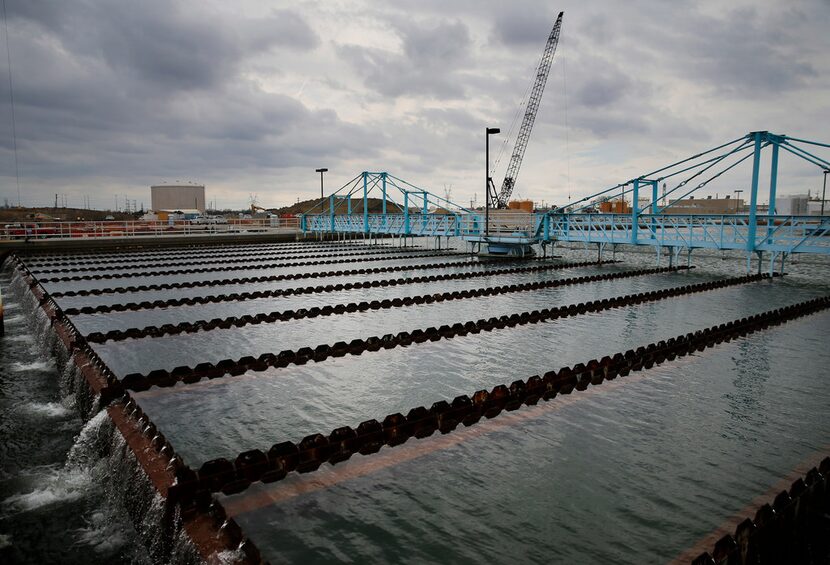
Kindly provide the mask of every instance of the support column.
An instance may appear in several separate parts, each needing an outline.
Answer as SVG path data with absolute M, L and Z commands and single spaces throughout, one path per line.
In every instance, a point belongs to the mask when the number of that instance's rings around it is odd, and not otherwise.
M 383 195 L 382 208 L 382 212 L 385 218 L 387 211 L 387 172 L 381 173 L 382 181 L 382 191 Z
M 637 245 L 637 236 L 639 212 L 639 179 L 635 179 L 633 182 L 632 205 L 632 215 L 631 238 L 631 243 Z
M 775 203 L 777 187 L 778 161 L 779 151 L 779 144 L 773 141 L 772 148 L 769 196 L 769 202 L 767 228 L 767 238 L 770 238 L 774 227 L 773 217 L 776 215 L 775 207 Z M 767 243 L 771 244 L 772 240 L 768 240 Z
M 330 231 L 333 233 L 335 230 L 335 219 L 334 206 L 335 198 L 333 194 L 329 196 L 330 203 L 329 201 L 330 207 Z
M 659 195 L 658 191 L 658 187 L 659 181 L 655 180 L 651 182 L 652 186 L 652 198 L 651 213 L 656 215 L 659 209 L 658 202 Z
M 768 215 L 773 217 L 776 213 L 775 208 L 775 202 L 777 187 L 778 163 L 779 149 L 779 145 L 777 142 L 773 142 L 772 147 L 772 151 L 770 181 L 769 208 Z
M 658 191 L 659 189 L 659 181 L 655 180 L 651 181 L 652 187 L 652 196 L 651 215 L 656 216 L 659 211 L 658 201 L 659 195 Z M 657 239 L 657 221 L 653 216 L 651 223 L 651 239 Z
M 754 153 L 752 173 L 748 227 L 747 238 L 747 252 L 750 253 L 755 250 L 757 229 L 757 204 L 759 172 L 761 153 L 761 143 L 763 132 L 754 132 Z
M 364 172 L 363 175 L 363 230 L 365 234 L 369 232 L 368 193 L 368 172 Z
M 428 214 L 428 200 L 427 193 L 423 191 L 423 201 L 422 222 L 422 226 L 421 228 L 422 234 L 426 235 L 427 230 Z
M 409 207 L 408 196 L 409 192 L 405 190 L 404 195 L 404 234 L 405 236 L 410 234 L 410 228 Z

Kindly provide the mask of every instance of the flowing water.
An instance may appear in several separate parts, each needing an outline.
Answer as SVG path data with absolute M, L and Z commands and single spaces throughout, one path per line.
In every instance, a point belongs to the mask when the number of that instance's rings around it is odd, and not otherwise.
M 5 563 L 149 563 L 142 545 L 137 542 L 135 530 L 120 507 L 108 495 L 106 486 L 111 470 L 107 454 L 111 433 L 106 429 L 106 415 L 102 412 L 85 423 L 79 415 L 75 394 L 64 386 L 66 379 L 51 356 L 52 344 L 46 335 L 48 324 L 36 314 L 24 295 L 12 288 L 11 271 L 5 268 L 0 274 L 0 280 L 6 307 L 5 336 L 0 339 L 0 492 L 0 558 Z
M 823 377 L 830 355 L 825 345 L 830 313 L 823 311 L 609 383 L 465 428 L 351 460 L 220 499 L 270 562 L 457 562 L 662 563 L 676 557 L 805 461 L 817 463 L 830 449 L 830 386 Z M 791 276 L 550 321 L 390 349 L 133 394 L 141 406 L 190 465 L 319 433 L 465 394 L 830 293 L 828 263 L 808 260 L 786 267 Z M 125 497 L 123 484 L 143 483 L 134 461 L 119 456 L 119 435 L 75 383 L 78 374 L 52 355 L 58 349 L 45 323 L 6 267 L 0 279 L 7 301 L 6 336 L 0 339 L 0 400 L 1 404 L 0 557 L 11 562 L 152 562 L 144 547 L 154 537 L 152 495 Z M 727 254 L 695 257 L 693 271 L 632 277 L 539 290 L 162 337 L 109 342 L 94 347 L 118 376 L 386 334 L 697 283 L 742 274 L 745 261 Z M 472 261 L 468 257 L 394 258 L 370 262 L 224 271 L 190 275 L 142 276 L 140 265 L 176 262 L 155 251 L 135 257 L 121 253 L 97 259 L 133 261 L 138 265 L 102 270 L 95 257 L 77 255 L 86 272 L 136 273 L 128 278 L 47 283 L 50 292 L 293 273 L 450 262 L 454 265 L 424 270 L 59 298 L 65 308 L 474 271 L 517 265 Z M 72 316 L 83 333 L 558 279 L 654 267 L 654 254 L 616 253 L 621 264 L 200 305 Z M 560 250 L 565 261 L 595 260 L 593 250 Z M 190 261 L 226 263 L 195 247 Z M 38 262 L 40 271 L 51 270 L 52 257 Z M 221 250 L 233 259 L 234 247 Z

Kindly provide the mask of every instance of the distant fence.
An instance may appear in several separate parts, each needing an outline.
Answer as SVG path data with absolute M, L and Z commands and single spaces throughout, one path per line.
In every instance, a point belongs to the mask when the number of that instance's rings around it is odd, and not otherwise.
M 179 236 L 201 236 L 263 233 L 295 233 L 299 231 L 299 218 L 275 218 L 260 219 L 231 219 L 224 223 L 196 223 L 192 221 L 64 221 L 42 222 L 22 222 L 0 225 L 0 240 L 16 241 L 48 239 L 52 240 L 102 238 L 127 238 Z

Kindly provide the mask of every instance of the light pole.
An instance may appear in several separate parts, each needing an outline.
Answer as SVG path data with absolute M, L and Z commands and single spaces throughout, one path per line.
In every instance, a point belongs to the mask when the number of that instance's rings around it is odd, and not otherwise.
M 735 213 L 738 214 L 739 210 L 739 194 L 743 192 L 745 190 L 741 189 L 737 189 L 735 190 L 734 190 L 736 201 L 736 209 Z
M 489 136 L 500 133 L 500 128 L 486 128 L 486 158 L 485 181 L 485 195 L 486 199 L 485 218 L 485 237 L 489 237 L 489 219 L 490 197 L 490 183 L 491 181 L 489 173 Z
M 820 210 L 820 216 L 824 216 L 825 198 L 826 189 L 827 175 L 830 171 L 830 169 L 824 169 L 823 173 L 824 175 L 823 189 L 822 194 L 822 198 Z
M 315 170 L 316 172 L 320 173 L 321 185 L 321 204 L 324 198 L 323 181 L 323 174 L 329 170 L 326 168 L 319 168 Z

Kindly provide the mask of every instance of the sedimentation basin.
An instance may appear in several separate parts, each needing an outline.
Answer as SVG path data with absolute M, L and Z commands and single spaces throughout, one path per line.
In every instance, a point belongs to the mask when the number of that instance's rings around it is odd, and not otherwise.
M 655 267 L 652 255 L 617 253 L 614 261 L 599 262 L 589 253 L 566 248 L 564 257 L 516 261 L 479 259 L 456 250 L 391 247 L 380 243 L 289 242 L 43 253 L 8 256 L 0 280 L 7 299 L 6 338 L 0 338 L 5 439 L 1 552 L 15 560 L 162 562 L 507 562 L 523 561 L 649 563 L 690 561 L 704 551 L 735 556 L 730 543 L 752 538 L 752 549 L 771 537 L 757 509 L 776 498 L 778 540 L 792 552 L 827 550 L 809 536 L 830 469 L 829 385 L 823 377 L 830 355 L 825 345 L 830 319 L 829 265 L 793 265 L 787 277 L 742 274 L 740 261 L 701 257 L 694 269 Z M 787 511 L 802 528 L 779 528 Z

